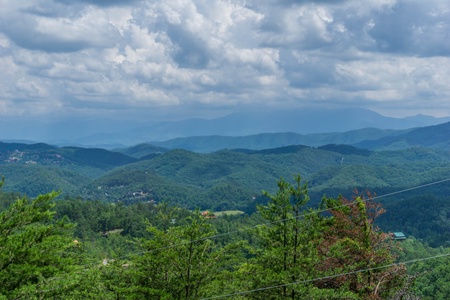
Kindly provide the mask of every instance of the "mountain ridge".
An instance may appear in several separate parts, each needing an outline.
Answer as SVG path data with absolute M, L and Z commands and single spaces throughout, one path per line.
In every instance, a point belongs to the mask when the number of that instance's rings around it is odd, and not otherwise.
M 450 123 L 429 127 L 410 129 L 394 137 L 398 140 L 405 140 L 404 136 L 413 136 L 416 131 L 422 136 L 431 136 L 429 131 L 435 131 L 435 137 L 430 144 L 426 139 L 416 138 L 426 146 L 397 150 L 365 150 L 349 145 L 328 144 L 316 147 L 304 145 L 291 145 L 260 150 L 224 149 L 207 153 L 198 153 L 183 149 L 168 150 L 150 145 L 138 145 L 122 151 L 136 157 L 103 149 L 87 149 L 72 147 L 59 147 L 43 144 L 0 144 L 0 174 L 6 177 L 5 190 L 12 190 L 34 196 L 38 193 L 46 193 L 52 190 L 62 190 L 68 195 L 85 199 L 98 199 L 110 202 L 166 201 L 187 207 L 213 208 L 219 210 L 236 208 L 250 211 L 254 209 L 262 190 L 273 185 L 279 178 L 291 178 L 295 174 L 300 174 L 309 182 L 312 195 L 335 193 L 351 194 L 354 189 L 371 189 L 378 193 L 439 180 L 449 175 L 450 149 L 426 147 L 444 143 L 448 140 L 447 130 Z M 361 135 L 367 137 L 370 130 Z M 151 151 L 153 156 L 146 152 Z
M 332 132 L 343 132 L 370 127 L 381 129 L 394 129 L 399 130 L 418 127 L 434 125 L 450 121 L 450 117 L 442 118 L 420 115 L 401 118 L 387 117 L 369 110 L 356 108 L 336 109 L 320 109 L 302 108 L 302 109 L 242 112 L 233 113 L 229 115 L 212 119 L 193 118 L 175 121 L 136 120 L 88 119 L 56 120 L 17 120 L 10 118 L 0 118 L 0 128 L 9 128 L 0 133 L 0 140 L 18 140 L 40 142 L 62 146 L 74 146 L 112 148 L 127 147 L 151 141 L 163 141 L 181 137 L 213 135 L 234 136 L 243 136 L 263 133 L 290 132 L 301 134 L 312 134 Z

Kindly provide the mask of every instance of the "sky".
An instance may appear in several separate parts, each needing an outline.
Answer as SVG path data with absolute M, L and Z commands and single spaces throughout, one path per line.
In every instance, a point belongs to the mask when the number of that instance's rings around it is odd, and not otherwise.
M 450 116 L 450 1 L 446 0 L 232 0 L 146 0 L 0 0 L 0 118 L 26 118 L 112 117 L 138 120 L 161 119 L 180 119 L 194 117 L 212 118 L 238 111 L 264 109 L 355 107 L 371 109 L 384 115 L 399 117 L 422 114 L 439 117 Z

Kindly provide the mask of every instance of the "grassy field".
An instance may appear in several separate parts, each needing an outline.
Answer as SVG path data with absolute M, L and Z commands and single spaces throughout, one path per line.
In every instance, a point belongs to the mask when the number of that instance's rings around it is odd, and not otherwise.
M 228 210 L 226 211 L 222 211 L 214 212 L 214 214 L 216 217 L 220 217 L 226 215 L 243 215 L 244 213 L 243 211 L 235 210 Z

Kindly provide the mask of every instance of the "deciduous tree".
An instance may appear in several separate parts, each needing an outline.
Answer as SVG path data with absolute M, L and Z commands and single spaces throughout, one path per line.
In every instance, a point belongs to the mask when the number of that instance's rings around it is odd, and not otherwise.
M 380 204 L 370 200 L 372 195 L 368 194 L 368 198 L 357 196 L 351 201 L 343 197 L 337 199 L 327 198 L 323 200 L 332 216 L 329 220 L 329 224 L 323 232 L 323 238 L 319 248 L 321 260 L 319 268 L 332 278 L 316 282 L 316 286 L 323 288 L 330 288 L 337 289 L 341 287 L 345 287 L 365 299 L 383 299 L 402 286 L 405 271 L 404 267 L 390 265 L 396 261 L 392 251 L 392 243 L 389 234 L 383 232 L 373 224 L 375 219 L 385 211 Z M 337 274 L 344 274 L 339 276 L 333 276 Z

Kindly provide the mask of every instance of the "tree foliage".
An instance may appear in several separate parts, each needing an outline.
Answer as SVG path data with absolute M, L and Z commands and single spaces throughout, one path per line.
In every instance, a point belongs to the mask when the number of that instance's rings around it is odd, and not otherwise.
M 164 229 L 159 229 L 150 223 L 147 229 L 152 234 L 152 238 L 141 240 L 145 252 L 134 259 L 129 270 L 124 276 L 131 287 L 121 286 L 118 290 L 120 295 L 126 294 L 132 299 L 198 299 L 211 293 L 213 282 L 219 278 L 223 267 L 230 267 L 228 259 L 237 245 L 233 243 L 223 247 L 219 245 L 211 238 L 216 232 L 211 224 L 197 211 L 187 218 L 187 224 L 183 226 L 174 225 Z
M 350 200 L 342 196 L 335 199 L 324 197 L 321 205 L 316 208 L 310 203 L 308 186 L 297 175 L 293 184 L 283 179 L 278 181 L 278 189 L 275 193 L 263 192 L 266 203 L 258 205 L 258 212 L 252 215 L 211 218 L 202 215 L 199 210 L 191 211 L 165 203 L 141 202 L 128 205 L 118 202 L 113 204 L 100 201 L 87 201 L 80 198 L 54 200 L 58 193 L 54 192 L 31 199 L 20 197 L 13 200 L 12 194 L 0 193 L 0 299 L 98 299 L 100 294 L 102 299 L 191 299 L 212 298 L 225 295 L 234 299 L 406 299 L 415 299 L 412 293 L 428 299 L 434 297 L 445 299 L 449 293 L 445 279 L 450 278 L 445 259 L 418 263 L 408 270 L 395 264 L 398 258 L 406 260 L 429 255 L 446 253 L 446 248 L 432 249 L 417 240 L 409 239 L 400 246 L 376 226 L 376 221 L 385 211 L 381 205 L 373 201 L 370 194 L 356 196 Z
M 74 256 L 76 245 L 70 235 L 71 225 L 64 220 L 56 222 L 53 219 L 54 212 L 52 209 L 54 205 L 52 201 L 59 193 L 56 192 L 38 196 L 33 200 L 26 198 L 17 199 L 10 207 L 0 213 L 0 294 L 9 299 L 41 299 L 53 296 L 65 290 L 60 285 L 68 285 L 67 272 L 73 271 L 76 260 Z
M 395 257 L 392 251 L 392 244 L 390 235 L 381 231 L 373 222 L 386 211 L 380 206 L 382 205 L 371 200 L 372 195 L 368 194 L 368 199 L 358 196 L 350 201 L 341 196 L 337 199 L 324 198 L 324 207 L 328 208 L 332 216 L 329 220 L 329 225 L 324 228 L 322 241 L 319 248 L 321 260 L 318 268 L 330 275 L 341 273 L 345 275 L 335 277 L 317 282 L 318 287 L 336 288 L 347 286 L 349 290 L 359 295 L 365 299 L 383 299 L 395 291 L 395 289 L 402 286 L 402 279 L 406 268 L 398 266 L 391 266 L 395 261 Z

